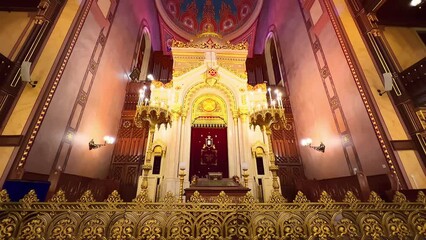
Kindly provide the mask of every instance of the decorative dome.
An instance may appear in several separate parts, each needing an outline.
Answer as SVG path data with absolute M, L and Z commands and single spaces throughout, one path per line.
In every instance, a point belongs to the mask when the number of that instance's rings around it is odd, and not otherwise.
M 214 32 L 225 39 L 229 40 L 237 37 L 244 33 L 253 23 L 256 19 L 260 11 L 263 0 L 156 0 L 157 7 L 164 21 L 178 34 L 187 39 L 193 39 L 194 37 L 206 32 Z

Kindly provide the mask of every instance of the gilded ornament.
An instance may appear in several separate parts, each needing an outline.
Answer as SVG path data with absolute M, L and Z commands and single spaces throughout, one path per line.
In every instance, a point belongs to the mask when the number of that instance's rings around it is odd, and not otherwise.
M 166 204 L 170 204 L 177 203 L 178 201 L 178 199 L 176 197 L 173 193 L 169 191 L 169 193 L 168 191 L 164 197 L 161 202 L 165 203 Z
M 284 221 L 281 225 L 282 233 L 282 237 L 285 239 L 307 239 L 306 231 L 305 230 L 304 223 L 299 220 L 295 217 L 291 217 L 291 218 Z
M 292 201 L 295 203 L 307 203 L 311 202 L 307 199 L 306 195 L 305 195 L 300 191 L 298 191 L 296 195 L 294 200 Z
M 95 219 L 91 219 L 87 222 L 84 225 L 81 236 L 83 240 L 84 239 L 87 239 L 106 240 L 105 236 L 104 238 L 105 232 L 105 222 L 98 218 L 93 218 Z
M 123 202 L 123 200 L 122 200 L 120 195 L 117 190 L 114 190 L 108 197 L 106 200 L 106 202 L 112 203 L 116 203 Z
M 18 223 L 15 219 L 9 216 L 8 216 L 0 220 L 0 239 L 11 239 Z
M 284 198 L 280 193 L 276 191 L 272 191 L 272 193 L 268 201 L 268 203 L 273 204 L 283 204 L 288 202 L 287 199 Z
M 354 222 L 347 218 L 344 218 L 340 219 L 336 224 L 335 222 L 336 235 L 340 237 L 348 237 L 351 239 L 359 239 L 359 232 L 357 227 Z
M 26 225 L 21 228 L 19 235 L 20 239 L 30 240 L 35 239 L 33 240 L 39 239 L 43 239 L 43 237 L 46 225 L 46 222 L 40 219 L 38 214 L 37 218 L 32 219 L 25 224 Z
M 37 195 L 35 191 L 36 190 L 31 190 L 19 201 L 23 203 L 29 204 L 37 202 L 39 202 L 39 198 L 38 200 Z
M 223 191 L 221 191 L 218 196 L 214 200 L 215 203 L 220 203 L 218 204 L 225 205 L 231 203 L 232 201 L 227 194 Z
M 115 222 L 112 227 L 110 231 L 111 231 L 110 235 L 111 239 L 135 239 L 133 238 L 134 228 L 134 224 L 127 218 L 122 218 Z
M 369 203 L 373 203 L 377 204 L 384 203 L 384 201 L 376 192 L 372 191 L 371 191 L 368 201 Z
M 66 195 L 65 197 L 65 192 L 61 189 L 59 189 L 57 193 L 54 194 L 50 200 L 50 202 L 57 202 L 55 203 L 67 202 Z
M 343 200 L 343 202 L 347 203 L 352 204 L 360 202 L 360 201 L 355 195 L 352 191 L 347 191 Z
M 255 239 L 276 239 L 278 238 L 277 233 L 275 226 L 275 223 L 269 219 L 265 218 L 262 218 L 257 225 Z
M 139 229 L 138 239 L 165 239 L 163 238 L 162 237 L 163 233 L 160 224 L 159 220 L 153 218 L 144 222 L 144 223 Z
M 334 234 L 330 225 L 328 222 L 321 218 L 315 218 L 314 220 L 310 222 L 309 227 L 310 225 L 311 235 L 314 236 L 315 236 L 319 238 L 320 239 L 330 239 L 334 237 Z
M 6 189 L 2 189 L 0 192 L 0 203 L 5 203 L 10 202 L 10 199 L 9 194 L 8 194 Z
M 397 203 L 403 203 L 407 202 L 407 200 L 406 196 L 402 193 L 398 191 L 396 191 L 393 197 L 393 198 L 392 202 Z
M 336 201 L 334 200 L 333 200 L 329 194 L 325 191 L 322 191 L 322 192 L 318 201 L 318 202 L 323 203 L 333 203 Z
M 248 191 L 244 197 L 242 197 L 241 202 L 245 204 L 251 205 L 254 204 L 259 203 L 258 199 L 256 199 L 253 195 L 251 191 L 249 191 L 249 193 Z
M 78 202 L 87 203 L 94 202 L 97 200 L 95 200 L 93 195 L 91 191 L 92 190 L 88 190 L 84 192 L 78 201 Z
M 410 235 L 410 230 L 406 222 L 402 219 L 394 214 L 392 214 L 392 215 L 388 221 L 387 224 L 387 228 L 389 235 L 397 238 L 398 239 L 409 239 Z
M 185 43 L 181 41 L 176 40 L 172 40 L 172 48 L 188 48 L 209 49 L 217 49 L 238 50 L 248 50 L 248 44 L 247 42 L 243 42 L 236 44 L 231 44 L 229 41 L 225 43 L 227 44 L 222 45 L 218 43 L 216 43 L 212 41 L 203 42 L 199 43 L 195 43 L 191 41 Z
M 54 227 L 50 230 L 49 235 L 49 239 L 74 239 L 75 229 L 76 224 L 75 220 L 69 217 L 67 217 L 62 219 L 55 223 Z
M 197 192 L 196 190 L 190 198 L 190 202 L 193 203 L 197 204 L 198 203 L 204 203 L 205 201 L 205 200 L 198 191 Z
M 142 189 L 138 195 L 137 195 L 135 199 L 133 199 L 133 202 L 138 203 L 148 203 L 153 201 L 149 198 L 147 189 Z
M 426 196 L 423 191 L 418 191 L 418 196 L 417 194 L 416 202 L 426 204 Z
M 377 220 L 369 215 L 362 221 L 362 228 L 364 232 L 364 235 L 369 236 L 373 239 L 377 239 L 378 240 L 383 238 L 381 237 L 384 237 L 383 227 L 381 225 Z

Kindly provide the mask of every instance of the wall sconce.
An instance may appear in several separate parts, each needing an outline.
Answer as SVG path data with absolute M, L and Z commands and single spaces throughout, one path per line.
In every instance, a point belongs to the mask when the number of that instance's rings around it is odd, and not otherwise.
M 104 143 L 100 144 L 95 143 L 93 139 L 92 138 L 89 142 L 89 150 L 100 148 L 100 147 L 105 146 L 108 144 L 113 144 L 115 142 L 115 138 L 110 136 L 105 136 L 104 139 Z
M 308 138 L 304 139 L 303 138 L 301 142 L 302 146 L 307 146 L 316 150 L 324 153 L 325 151 L 325 145 L 321 142 L 319 146 L 314 146 L 310 145 L 312 144 L 312 139 Z

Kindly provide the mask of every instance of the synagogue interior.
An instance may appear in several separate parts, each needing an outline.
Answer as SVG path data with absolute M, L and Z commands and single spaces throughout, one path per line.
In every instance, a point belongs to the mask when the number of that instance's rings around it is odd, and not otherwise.
M 0 0 L 0 239 L 113 239 L 426 239 L 426 31 L 426 0 L 418 0 L 77 0 Z

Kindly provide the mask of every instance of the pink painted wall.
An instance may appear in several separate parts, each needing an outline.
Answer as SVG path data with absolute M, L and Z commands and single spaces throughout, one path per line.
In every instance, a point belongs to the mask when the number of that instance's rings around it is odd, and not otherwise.
M 71 115 L 72 108 L 77 97 L 80 86 L 83 80 L 88 63 L 98 37 L 101 27 L 96 21 L 93 14 L 89 13 L 78 40 L 75 45 L 73 52 L 66 67 L 46 115 L 38 133 L 33 146 L 29 154 L 27 162 L 25 166 L 25 171 L 45 174 L 49 174 L 60 144 L 66 130 L 67 123 Z
M 133 6 L 131 11 L 135 18 L 138 23 L 145 21 L 148 25 L 151 37 L 152 47 L 153 51 L 161 51 L 161 41 L 159 24 L 158 19 L 158 12 L 156 7 L 155 0 L 133 0 L 132 2 Z
M 349 175 L 353 172 L 349 167 L 343 149 L 341 135 L 338 131 L 336 122 L 332 113 L 314 53 L 299 5 L 297 0 L 289 0 L 287 1 L 264 1 L 264 6 L 260 14 L 255 46 L 255 53 L 263 53 L 266 37 L 270 28 L 275 28 L 276 34 L 279 40 L 288 81 L 291 103 L 296 125 L 296 133 L 299 140 L 309 137 L 313 140 L 313 145 L 317 145 L 322 141 L 326 146 L 325 154 L 309 148 L 300 146 L 300 151 L 307 178 L 322 179 Z M 318 38 L 324 52 L 325 59 L 328 65 L 352 139 L 355 149 L 358 154 L 363 171 L 368 175 L 380 174 L 388 171 L 381 166 L 386 163 L 363 104 L 337 39 L 335 31 L 331 26 L 330 20 L 326 19 L 319 31 Z M 355 162 L 353 153 L 349 152 L 349 161 Z
M 149 25 L 153 44 L 160 49 L 158 22 L 154 5 L 154 1 L 138 1 L 120 1 L 119 5 L 102 53 L 98 50 L 95 55 L 102 54 L 80 122 L 73 139 L 67 142 L 63 140 L 68 129 L 69 122 L 75 121 L 76 114 L 72 115 L 72 110 L 79 93 L 80 86 L 85 78 L 85 74 L 101 30 L 107 36 L 108 23 L 94 2 L 91 10 L 85 22 L 60 82 L 28 158 L 24 171 L 47 174 L 51 171 L 52 167 L 56 169 L 60 166 L 65 173 L 95 178 L 105 178 L 108 173 L 113 149 L 112 145 L 89 151 L 88 143 L 92 138 L 98 143 L 103 143 L 103 136 L 108 135 L 116 136 L 118 130 L 125 93 L 125 88 L 128 81 L 128 75 L 132 67 L 132 60 L 138 33 L 142 19 Z M 66 166 L 63 165 L 67 153 L 66 149 L 70 149 Z M 62 151 L 58 150 L 62 140 L 63 146 Z M 58 158 L 58 163 L 54 166 L 54 160 Z

